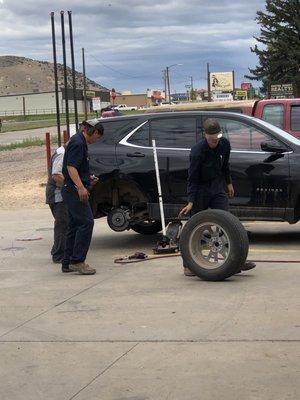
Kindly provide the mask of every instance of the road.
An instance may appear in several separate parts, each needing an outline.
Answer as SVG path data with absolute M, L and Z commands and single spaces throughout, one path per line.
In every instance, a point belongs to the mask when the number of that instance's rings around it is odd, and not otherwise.
M 110 231 L 104 220 L 96 221 L 94 235 L 88 258 L 89 263 L 97 268 L 97 274 L 93 276 L 60 273 L 59 266 L 51 263 L 49 251 L 53 234 L 50 210 L 44 209 L 0 210 L 1 228 L 0 291 L 1 313 L 0 337 L 1 355 L 1 374 L 0 397 L 7 400 L 31 399 L 122 400 L 217 400 L 298 400 L 300 396 L 300 293 L 299 289 L 300 265 L 291 262 L 299 259 L 300 224 L 290 226 L 284 223 L 246 223 L 251 242 L 249 259 L 266 260 L 250 272 L 237 275 L 224 282 L 212 283 L 182 276 L 181 257 L 144 262 L 124 266 L 114 264 L 113 258 L 139 250 L 150 252 L 159 235 L 147 237 L 130 232 L 117 233 Z
M 41 128 L 19 131 L 0 133 L 0 145 L 5 145 L 18 142 L 22 142 L 24 139 L 37 138 L 45 138 L 45 132 L 49 132 L 54 135 L 57 135 L 57 128 L 58 127 L 54 126 L 53 127 Z M 62 126 L 61 131 L 62 131 L 67 128 L 65 127 L 67 126 Z

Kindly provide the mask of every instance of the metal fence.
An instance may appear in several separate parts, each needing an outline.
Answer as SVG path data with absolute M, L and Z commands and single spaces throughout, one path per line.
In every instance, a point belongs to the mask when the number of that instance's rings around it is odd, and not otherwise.
M 52 114 L 56 114 L 56 108 L 44 108 L 42 109 L 32 109 L 26 110 L 25 116 L 26 115 L 35 115 Z M 17 116 L 24 115 L 23 110 L 13 110 L 1 111 L 0 109 L 0 115 L 1 117 L 6 116 Z M 69 111 L 70 113 L 74 113 L 74 109 L 70 108 Z M 63 109 L 62 108 L 61 113 L 63 113 L 66 111 Z

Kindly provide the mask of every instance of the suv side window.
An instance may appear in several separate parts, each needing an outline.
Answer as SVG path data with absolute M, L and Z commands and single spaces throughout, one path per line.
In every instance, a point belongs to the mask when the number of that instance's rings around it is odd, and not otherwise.
M 284 108 L 282 104 L 268 104 L 270 105 L 265 105 L 264 108 L 263 112 L 262 119 L 282 129 L 283 129 L 284 125 Z
M 151 120 L 151 138 L 156 140 L 157 147 L 176 148 L 191 148 L 196 142 L 196 117 L 171 117 L 165 118 L 155 119 Z
M 300 105 L 292 105 L 291 108 L 291 129 L 294 130 L 300 130 Z
M 124 121 L 121 120 L 107 121 L 104 119 L 99 121 L 102 123 L 104 129 L 104 133 L 103 137 L 98 141 L 109 145 L 112 145 L 128 132 L 136 126 L 137 121 L 136 119 L 132 119 Z
M 223 134 L 230 142 L 232 150 L 242 150 L 257 151 L 261 151 L 261 143 L 271 138 L 268 135 L 261 131 L 257 128 L 243 123 L 239 121 L 228 118 L 223 118 L 213 117 L 217 119 L 221 127 Z
M 146 147 L 150 146 L 149 126 L 149 123 L 147 122 L 142 126 L 134 133 L 128 138 L 127 142 L 133 144 L 141 146 Z

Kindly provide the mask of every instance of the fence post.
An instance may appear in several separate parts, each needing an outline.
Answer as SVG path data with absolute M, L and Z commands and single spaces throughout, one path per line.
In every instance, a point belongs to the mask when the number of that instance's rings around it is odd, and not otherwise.
M 50 133 L 48 132 L 46 132 L 45 137 L 46 150 L 47 166 L 47 171 L 49 170 L 51 163 L 51 148 Z
M 67 130 L 63 130 L 63 138 L 64 144 L 66 144 L 68 140 L 68 135 Z

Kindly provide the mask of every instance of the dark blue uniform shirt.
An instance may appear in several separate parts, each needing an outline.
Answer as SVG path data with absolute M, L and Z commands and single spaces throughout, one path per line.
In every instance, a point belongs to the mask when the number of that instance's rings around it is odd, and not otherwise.
M 231 184 L 231 180 L 229 164 L 230 150 L 231 150 L 230 143 L 226 138 L 222 137 L 219 142 L 218 146 L 214 149 L 210 148 L 205 138 L 201 140 L 191 149 L 187 193 L 188 191 L 188 201 L 193 202 L 196 200 L 197 195 L 200 190 L 208 190 L 211 195 L 215 194 L 218 192 L 224 192 L 224 188 L 225 184 Z
M 90 173 L 88 152 L 88 148 L 86 140 L 84 136 L 81 132 L 79 132 L 73 136 L 72 136 L 66 148 L 63 163 L 63 167 L 62 172 L 64 176 L 65 184 L 68 186 L 75 186 L 68 172 L 67 166 L 72 166 L 76 168 L 83 184 L 87 188 L 90 184 Z

